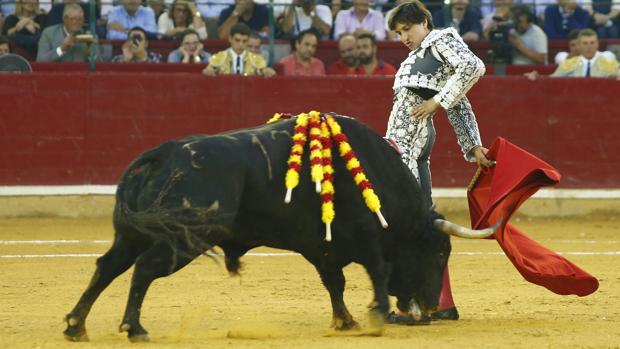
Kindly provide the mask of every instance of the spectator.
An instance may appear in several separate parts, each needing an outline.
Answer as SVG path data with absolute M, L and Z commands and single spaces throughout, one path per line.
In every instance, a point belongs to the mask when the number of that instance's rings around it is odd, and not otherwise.
M 87 62 L 89 55 L 89 44 L 94 44 L 92 35 L 78 36 L 84 25 L 84 15 L 82 7 L 74 3 L 69 3 L 65 5 L 63 13 L 63 23 L 51 26 L 44 29 L 38 44 L 37 61 L 42 62 L 52 62 L 56 61 L 69 62 Z
M 0 56 L 13 52 L 11 50 L 10 42 L 7 37 L 1 36 L 0 37 Z
M 340 56 L 340 59 L 333 64 L 328 69 L 328 75 L 356 75 L 356 68 L 358 67 L 359 63 L 356 38 L 351 34 L 343 34 L 338 41 L 338 48 Z
M 246 46 L 246 50 L 259 56 L 262 56 L 266 63 L 268 61 L 268 52 L 261 49 L 261 39 L 259 35 L 256 31 L 251 31 Z M 271 77 L 276 75 L 275 70 L 270 67 L 266 66 L 263 70 L 263 76 L 267 77 Z
M 279 0 L 275 1 L 275 0 L 273 2 L 273 14 L 275 20 L 280 19 L 283 17 L 285 10 L 295 1 L 293 0 Z M 254 0 L 255 4 L 260 4 L 269 5 L 270 1 L 271 0 Z M 318 1 L 325 4 L 325 1 L 321 0 Z
M 200 40 L 204 40 L 207 39 L 207 31 L 205 23 L 193 0 L 175 0 L 169 10 L 161 15 L 158 22 L 159 33 L 177 39 L 188 29 L 194 29 L 199 35 Z
M 334 28 L 334 37 L 338 38 L 344 33 L 350 33 L 356 35 L 360 34 L 363 32 L 369 32 L 374 34 L 377 40 L 384 40 L 386 37 L 385 25 L 383 15 L 379 12 L 370 8 L 370 0 L 353 0 L 353 7 L 347 10 L 341 10 L 336 17 Z
M 375 39 L 373 35 L 368 33 L 357 35 L 357 40 L 356 40 L 359 62 L 360 63 L 356 70 L 356 75 L 396 75 L 396 69 L 391 65 L 377 58 L 377 48 Z
M 428 11 L 432 14 L 444 8 L 444 3 L 446 3 L 446 0 L 425 0 L 421 2 L 423 2 L 427 8 Z M 409 2 L 409 1 L 410 0 L 406 1 Z M 484 1 L 486 0 L 481 0 Z
M 310 29 L 305 31 L 300 32 L 295 42 L 295 52 L 281 59 L 278 64 L 282 70 L 282 74 L 286 76 L 325 76 L 325 68 L 323 62 L 314 57 L 318 43 L 318 38 L 316 34 L 313 30 Z
M 518 4 L 513 6 L 511 10 L 512 16 L 515 21 L 515 32 L 509 35 L 509 40 L 513 47 L 514 52 L 513 57 L 512 64 L 547 64 L 547 37 L 542 29 L 538 25 L 534 24 L 535 16 L 527 5 Z
M 4 23 L 4 17 L 1 11 L 0 12 L 0 32 L 2 27 L 3 29 Z
M 554 59 L 555 64 L 559 65 L 565 60 L 580 55 L 579 46 L 579 34 L 580 30 L 576 29 L 570 32 L 568 36 L 569 42 L 568 41 L 569 47 L 569 52 L 562 51 L 557 53 Z M 602 54 L 611 60 L 615 60 L 616 56 L 613 52 L 609 51 L 603 51 Z
M 233 0 L 225 0 L 209 1 L 202 0 L 198 2 L 198 9 L 201 13 L 202 17 L 211 20 L 218 20 L 222 12 L 232 4 L 236 2 Z
M 85 19 L 85 28 L 89 26 L 90 14 L 90 8 L 88 2 L 81 2 L 78 0 L 63 0 L 63 2 L 55 4 L 51 7 L 50 11 L 47 15 L 45 26 L 46 27 L 62 23 L 62 16 L 64 9 L 65 4 L 70 3 L 75 3 L 81 6 L 83 10 Z M 101 0 L 96 0 L 96 10 L 95 14 L 96 24 L 96 33 L 99 38 L 106 38 L 106 20 L 101 15 Z
M 218 35 L 220 39 L 227 39 L 233 25 L 237 23 L 244 23 L 250 28 L 264 35 L 267 35 L 269 23 L 269 14 L 267 6 L 260 4 L 255 4 L 253 0 L 235 0 L 235 4 L 230 6 L 221 12 L 218 23 Z
M 162 60 L 162 55 L 148 50 L 148 40 L 146 31 L 140 27 L 133 27 L 127 32 L 128 38 L 122 46 L 122 54 L 113 57 L 111 62 L 120 63 L 160 63 Z
M 568 52 L 564 51 L 558 52 L 554 58 L 555 64 L 559 65 L 566 59 L 574 57 L 579 56 L 579 40 L 578 36 L 581 29 L 574 29 L 569 32 L 568 37 L 568 42 L 569 48 Z
M 596 32 L 591 29 L 584 29 L 579 32 L 578 39 L 578 43 L 580 55 L 566 60 L 561 63 L 551 76 L 552 77 L 617 77 L 619 72 L 619 62 L 615 59 L 611 59 L 598 50 L 599 46 L 598 38 Z
M 511 19 L 511 6 L 513 2 L 512 0 L 495 0 L 495 11 L 490 13 L 483 17 L 482 22 L 482 27 L 483 29 L 482 34 L 484 39 L 489 41 L 489 35 L 492 31 L 496 31 L 498 28 L 498 26 L 504 23 L 508 23 Z
M 236 74 L 245 76 L 252 75 L 256 75 L 263 76 L 266 65 L 264 58 L 261 56 L 246 50 L 247 43 L 251 30 L 245 23 L 237 23 L 232 26 L 228 35 L 228 39 L 231 46 L 227 49 L 217 53 L 210 58 L 209 65 L 203 70 L 203 74 L 209 76 Z
M 433 22 L 437 28 L 444 28 L 451 27 L 455 28 L 464 40 L 473 41 L 478 41 L 482 33 L 481 20 L 481 16 L 480 11 L 468 5 L 470 0 L 451 0 L 449 6 L 445 6 L 439 11 L 433 13 Z
M 146 2 L 149 8 L 153 11 L 154 15 L 155 22 L 157 23 L 159 19 L 162 14 L 166 13 L 164 0 L 146 0 Z
M 181 44 L 179 48 L 170 53 L 167 59 L 168 63 L 208 63 L 209 56 L 211 55 L 203 50 L 204 47 L 200 40 L 199 35 L 195 30 L 189 29 L 181 34 Z
M 607 0 L 594 0 L 590 3 L 584 4 L 584 9 L 591 15 L 592 21 L 592 25 L 597 32 L 599 38 L 608 39 L 618 38 L 619 34 L 618 25 L 619 25 L 620 5 L 617 1 Z
M 544 13 L 544 24 L 543 28 L 549 40 L 566 40 L 570 31 L 574 29 L 586 29 L 590 20 L 590 14 L 580 6 L 577 5 L 576 0 L 556 0 L 559 2 L 553 5 L 547 6 Z
M 342 0 L 332 0 L 330 9 L 332 13 L 332 17 L 335 18 L 337 18 L 336 17 L 342 8 Z
M 157 25 L 154 19 L 155 17 L 153 10 L 148 7 L 143 7 L 140 0 L 122 0 L 122 5 L 115 6 L 110 12 L 108 16 L 108 26 L 107 24 L 108 33 L 107 37 L 111 40 L 127 40 L 129 28 L 140 27 L 147 33 L 152 35 L 157 33 Z
M 320 34 L 321 38 L 328 38 L 333 22 L 331 11 L 326 5 L 317 5 L 317 0 L 294 0 L 292 4 L 287 7 L 284 17 L 281 23 L 281 29 L 283 33 L 292 36 L 297 36 L 302 31 L 312 28 Z
M 24 48 L 34 54 L 36 53 L 38 42 L 42 31 L 45 25 L 46 18 L 45 14 L 39 12 L 38 0 L 18 0 L 15 5 L 15 13 L 7 17 L 2 28 L 2 35 L 6 36 L 20 47 Z

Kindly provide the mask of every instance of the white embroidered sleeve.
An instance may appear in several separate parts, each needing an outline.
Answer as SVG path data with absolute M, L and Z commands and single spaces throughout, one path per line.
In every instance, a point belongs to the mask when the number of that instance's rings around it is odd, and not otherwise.
M 460 37 L 455 37 L 451 35 L 447 34 L 436 40 L 434 44 L 437 51 L 444 59 L 445 63 L 453 67 L 455 73 L 449 78 L 444 86 L 434 98 L 443 108 L 447 110 L 463 97 L 479 78 L 485 74 L 485 68 L 483 62 L 476 56 L 469 49 Z
M 448 119 L 454 130 L 459 144 L 466 160 L 474 162 L 475 158 L 471 152 L 474 147 L 482 145 L 480 134 L 474 113 L 467 97 L 463 97 L 453 106 L 446 110 Z

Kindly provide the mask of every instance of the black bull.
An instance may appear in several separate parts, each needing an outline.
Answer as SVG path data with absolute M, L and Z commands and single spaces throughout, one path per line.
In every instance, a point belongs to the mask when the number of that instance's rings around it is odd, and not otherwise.
M 336 117 L 381 201 L 381 210 L 390 227 L 383 229 L 376 216 L 370 212 L 342 160 L 333 149 L 335 219 L 332 225 L 333 241 L 324 241 L 325 227 L 321 220 L 320 198 L 309 176 L 308 151 L 306 146 L 299 186 L 294 189 L 291 204 L 285 204 L 285 175 L 295 120 L 280 121 L 272 124 L 210 136 L 197 136 L 166 143 L 139 156 L 125 171 L 118 186 L 114 216 L 115 238 L 111 249 L 96 261 L 97 268 L 88 287 L 75 307 L 66 317 L 65 337 L 70 340 L 87 340 L 85 320 L 98 295 L 119 275 L 135 264 L 126 310 L 120 327 L 133 341 L 148 340 L 148 333 L 140 324 L 140 309 L 149 285 L 157 278 L 172 274 L 215 245 L 224 250 L 226 267 L 232 273 L 238 273 L 239 258 L 252 248 L 266 246 L 298 252 L 315 267 L 330 295 L 333 312 L 333 326 L 339 329 L 350 329 L 357 326 L 342 300 L 345 282 L 342 268 L 353 262 L 363 265 L 371 280 L 375 292 L 370 315 L 380 322 L 389 309 L 388 292 L 399 298 L 398 307 L 406 311 L 410 300 L 414 300 L 427 312 L 436 307 L 442 283 L 442 272 L 447 263 L 451 248 L 449 236 L 434 229 L 433 221 L 440 217 L 425 201 L 414 176 L 387 142 L 366 126 L 352 118 Z

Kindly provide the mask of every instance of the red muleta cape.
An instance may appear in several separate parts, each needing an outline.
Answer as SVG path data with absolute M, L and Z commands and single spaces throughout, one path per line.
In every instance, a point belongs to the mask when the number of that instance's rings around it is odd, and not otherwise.
M 550 165 L 500 137 L 495 140 L 489 151 L 488 157 L 497 161 L 493 168 L 482 170 L 469 188 L 468 198 L 472 228 L 478 229 L 488 227 L 503 217 L 503 221 L 496 233 L 492 235 L 521 275 L 529 282 L 542 286 L 557 294 L 585 296 L 598 290 L 598 280 L 588 273 L 561 256 L 531 239 L 518 229 L 507 222 L 520 205 L 541 187 L 555 185 L 560 181 L 560 173 Z

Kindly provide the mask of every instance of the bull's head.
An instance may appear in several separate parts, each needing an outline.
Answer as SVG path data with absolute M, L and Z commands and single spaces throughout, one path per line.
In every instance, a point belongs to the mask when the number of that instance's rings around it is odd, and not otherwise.
M 393 256 L 392 271 L 388 285 L 389 293 L 398 298 L 397 306 L 401 312 L 409 312 L 413 303 L 417 303 L 423 313 L 428 315 L 436 309 L 443 284 L 443 273 L 448 261 L 451 250 L 450 235 L 466 238 L 484 238 L 490 236 L 496 229 L 500 222 L 489 228 L 481 230 L 473 230 L 448 221 L 442 216 L 432 210 L 429 219 L 423 228 L 423 232 L 412 242 L 406 244 L 410 251 L 399 248 L 393 249 L 401 254 Z

